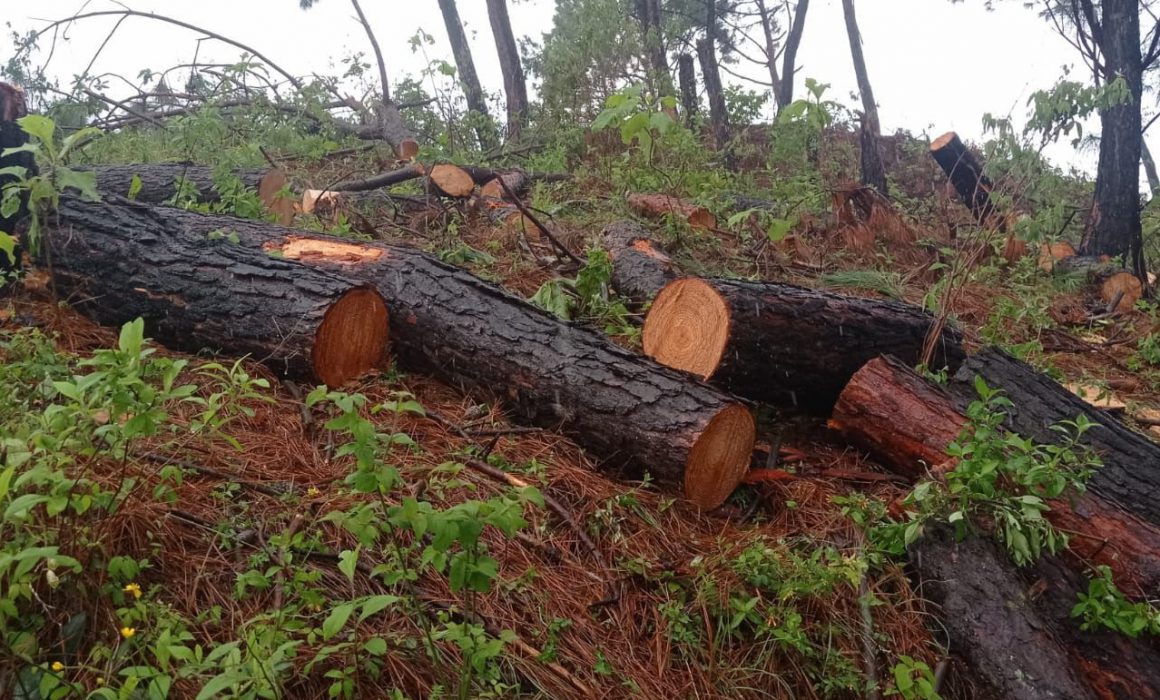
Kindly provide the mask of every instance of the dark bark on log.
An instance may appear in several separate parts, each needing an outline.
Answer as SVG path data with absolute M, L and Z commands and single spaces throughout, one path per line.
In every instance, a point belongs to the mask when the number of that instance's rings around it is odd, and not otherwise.
M 866 449 L 891 470 L 914 480 L 930 475 L 937 479 L 956 466 L 946 454 L 947 445 L 958 439 L 967 423 L 963 409 L 971 398 L 954 396 L 924 379 L 894 358 L 886 356 L 869 361 L 848 383 L 834 409 L 830 425 L 851 442 Z M 1074 499 L 1052 501 L 1048 519 L 1060 529 L 1071 534 L 1071 549 L 1081 559 L 1066 558 L 1081 570 L 1089 564 L 1110 566 L 1123 589 L 1130 594 L 1149 595 L 1160 589 L 1160 528 L 1092 490 Z M 1009 394 L 1018 409 L 1024 400 L 1020 394 Z
M 1088 485 L 1090 491 L 1155 525 L 1160 525 L 1160 446 L 1130 429 L 1114 416 L 1093 407 L 1060 385 L 1055 380 L 999 350 L 990 349 L 970 358 L 953 378 L 949 390 L 966 401 L 975 398 L 974 380 L 978 375 L 991 387 L 1002 389 L 1017 405 L 1009 413 L 1007 425 L 1013 432 L 1046 443 L 1059 442 L 1059 436 L 1049 426 L 1065 421 L 1070 421 L 1082 414 L 1099 425 L 1085 433 L 1083 441 L 1100 455 L 1104 466 L 1097 470 Z
M 0 82 L 0 152 L 25 145 L 29 138 L 15 121 L 27 115 L 25 99 L 23 91 L 6 83 Z M 24 167 L 29 175 L 35 175 L 36 165 L 33 154 L 24 152 L 0 157 L 0 168 L 13 167 Z M 15 259 L 10 258 L 6 251 L 0 251 L 0 291 L 6 287 L 9 275 L 20 269 L 21 250 L 18 246 L 14 254 Z M 27 215 L 27 196 L 22 194 L 21 205 L 15 213 L 8 217 L 0 217 L 0 232 L 16 237 L 18 224 Z M 18 179 L 14 176 L 0 176 L 0 201 L 4 186 Z
M 797 0 L 793 22 L 786 40 L 786 45 L 783 56 L 783 64 L 781 74 L 781 88 L 776 96 L 779 110 L 784 108 L 793 102 L 794 84 L 796 77 L 796 55 L 802 39 L 809 4 L 809 0 Z
M 678 277 L 679 273 L 672 261 L 647 230 L 633 221 L 620 221 L 609 225 L 602 231 L 603 247 L 608 253 L 613 267 L 610 284 L 616 292 L 630 301 L 634 307 L 639 309 L 652 299 L 665 285 Z
M 926 336 L 936 319 L 916 307 L 901 303 L 845 296 L 783 284 L 688 278 L 671 283 L 659 294 L 646 319 L 643 335 L 644 351 L 664 364 L 687 370 L 741 396 L 780 405 L 828 413 L 848 380 L 868 361 L 884 353 L 893 354 L 912 364 L 918 364 Z M 957 368 L 964 356 L 958 331 L 943 329 L 932 366 Z
M 687 128 L 692 128 L 698 109 L 697 89 L 693 55 L 686 53 L 682 53 L 677 56 L 682 109 L 684 122 Z
M 391 186 L 422 177 L 426 174 L 424 168 L 417 165 L 411 165 L 400 169 L 379 174 L 368 178 L 356 180 L 349 180 L 336 183 L 327 187 L 325 191 L 338 192 L 363 192 Z
M 480 147 L 485 151 L 498 147 L 498 137 L 487 108 L 486 98 L 476 71 L 469 43 L 460 18 L 455 0 L 438 0 L 440 6 L 458 70 L 458 77 L 463 89 L 469 111 L 475 112 L 479 121 L 475 128 Z
M 1100 111 L 1101 133 L 1099 159 L 1093 205 L 1080 247 L 1083 255 L 1120 257 L 1142 281 L 1146 276 L 1142 240 L 1139 182 L 1142 136 L 1141 104 L 1143 88 L 1143 70 L 1141 50 L 1140 8 L 1137 0 L 1105 0 L 1100 4 L 1101 16 L 1091 35 L 1096 39 L 1102 59 L 1103 79 L 1108 83 L 1121 78 L 1127 83 L 1130 99 Z M 1086 23 L 1094 24 L 1096 20 L 1092 16 Z
M 161 203 L 171 199 L 177 194 L 179 181 L 184 181 L 186 190 L 200 202 L 220 202 L 220 195 L 215 186 L 212 167 L 182 163 L 150 164 L 102 165 L 76 168 L 93 172 L 96 178 L 97 188 L 102 193 L 115 196 L 127 197 L 135 176 L 140 179 L 140 188 L 133 200 L 144 203 Z M 280 190 L 286 182 L 286 177 L 279 169 L 241 169 L 232 171 L 232 175 L 240 180 L 246 188 L 257 191 Z
M 417 157 L 419 150 L 419 145 L 397 106 L 393 102 L 385 101 L 375 107 L 375 118 L 377 122 L 377 130 L 383 140 L 392 146 L 399 159 L 403 161 L 410 161 Z M 360 134 L 360 138 L 368 139 L 368 135 Z M 380 136 L 369 136 L 372 140 Z
M 993 543 L 975 538 L 956 543 L 948 529 L 931 528 L 912 548 L 911 565 L 922 580 L 921 593 L 940 607 L 939 618 L 950 637 L 950 653 L 964 657 L 975 676 L 998 698 L 1025 700 L 1097 698 L 1073 667 L 1065 645 L 1055 638 L 1045 620 L 1028 599 L 1025 585 L 1003 554 Z
M 518 139 L 527 123 L 528 117 L 528 102 L 526 82 L 517 44 L 512 29 L 507 7 L 506 0 L 486 0 L 489 18 L 497 49 L 501 70 L 504 77 L 505 93 L 507 98 L 508 132 L 508 139 Z
M 228 231 L 234 219 L 218 218 L 216 228 L 183 228 L 180 219 L 152 216 L 149 208 L 127 202 L 121 207 L 64 196 L 46 242 L 56 289 L 79 310 L 102 324 L 117 326 L 142 316 L 150 335 L 169 347 L 195 352 L 206 348 L 234 355 L 248 354 L 286 375 L 312 377 L 335 387 L 377 366 L 385 355 L 387 311 L 381 295 L 368 285 L 334 273 L 311 268 L 231 242 Z
M 985 175 L 983 166 L 954 132 L 948 132 L 931 143 L 931 155 L 947 175 L 963 203 L 969 208 L 979 225 L 985 225 L 997 214 L 989 196 L 993 188 L 993 182 Z
M 198 239 L 218 229 L 237 240 L 233 247 L 250 252 L 261 250 L 274 261 L 327 270 L 376 286 L 386 300 L 390 313 L 392 346 L 403 369 L 430 374 L 484 399 L 500 398 L 513 410 L 513 418 L 525 424 L 559 428 L 613 468 L 629 470 L 634 476 L 646 471 L 659 481 L 681 487 L 692 501 L 707 508 L 719 505 L 740 481 L 751 457 L 754 426 L 749 410 L 725 394 L 615 346 L 596 333 L 560 322 L 557 318 L 461 270 L 442 263 L 418 251 L 377 243 L 361 243 L 244 220 L 207 216 L 165 207 L 147 208 L 120 202 L 138 220 L 133 226 L 144 235 L 163 237 L 177 232 Z

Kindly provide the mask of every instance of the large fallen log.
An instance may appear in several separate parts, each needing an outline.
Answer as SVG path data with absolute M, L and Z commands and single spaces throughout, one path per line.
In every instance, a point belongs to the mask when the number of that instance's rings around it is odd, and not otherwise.
M 744 397 L 827 414 L 849 378 L 871 359 L 887 352 L 917 365 L 934 319 L 919 308 L 897 302 L 851 297 L 784 284 L 710 279 L 686 278 L 671 282 L 658 294 L 645 321 L 643 336 L 644 353 L 666 365 L 684 370 Z M 944 328 L 933 365 L 957 369 L 964 355 L 958 331 Z
M 667 284 L 679 276 L 679 272 L 672 261 L 648 231 L 635 222 L 626 220 L 611 223 L 602 230 L 602 244 L 612 263 L 611 286 L 616 292 L 630 301 L 639 308 L 652 299 Z
M 194 352 L 209 349 L 235 355 L 247 354 L 287 375 L 311 377 L 335 387 L 381 364 L 386 349 L 388 314 L 382 296 L 370 285 L 337 274 L 277 258 L 235 243 L 223 224 L 233 219 L 222 218 L 214 229 L 184 229 L 175 221 L 152 221 L 146 226 L 139 213 L 144 205 L 115 206 L 64 196 L 43 247 L 57 291 L 83 313 L 103 324 L 119 325 L 139 317 L 145 318 L 149 335 L 167 346 Z
M 388 303 L 392 345 L 402 368 L 432 375 L 485 399 L 499 398 L 513 410 L 513 418 L 524 423 L 559 428 L 613 468 L 626 469 L 681 488 L 688 499 L 707 509 L 721 504 L 736 487 L 748 467 L 754 442 L 754 420 L 746 407 L 725 394 L 614 345 L 599 334 L 560 322 L 557 318 L 457 268 L 442 263 L 418 251 L 377 243 L 360 243 L 246 220 L 207 216 L 173 208 L 140 206 L 121 199 L 64 210 L 64 225 L 87 218 L 116 218 L 123 237 L 203 240 L 218 231 L 233 249 L 267 256 L 273 264 L 298 264 L 375 285 Z
M 936 477 L 956 467 L 947 454 L 947 446 L 959 438 L 968 422 L 962 410 L 974 397 L 972 368 L 977 359 L 971 357 L 961 371 L 962 391 L 957 397 L 921 377 L 896 358 L 884 357 L 871 360 L 853 376 L 836 404 L 829 424 L 851 442 L 868 450 L 893 471 L 915 480 L 929 473 Z M 1127 465 L 1108 462 L 1090 479 L 1087 492 L 1073 501 L 1061 499 L 1052 500 L 1048 518 L 1058 529 L 1072 534 L 1070 548 L 1086 563 L 1109 566 L 1125 591 L 1152 595 L 1160 590 L 1160 526 L 1108 494 L 1107 482 L 1119 485 L 1117 473 Z M 1033 419 L 1038 428 L 1033 435 L 1016 429 L 1019 434 L 1039 440 L 1059 437 L 1049 426 L 1059 421 L 1099 413 L 1075 399 L 1069 418 L 1065 409 L 1052 409 L 1053 415 Z M 1042 399 L 1008 383 L 1007 397 L 1016 404 L 1009 415 L 1017 416 Z M 1156 448 L 1152 462 L 1132 463 L 1132 477 L 1151 471 L 1153 478 L 1160 477 L 1160 447 Z M 1098 427 L 1085 435 L 1095 441 L 1101 440 Z M 968 395 L 966 385 L 968 376 L 972 376 Z
M 1131 594 L 1151 597 L 1160 585 L 1160 529 L 1089 490 L 1073 502 L 1055 498 L 1047 515 L 1053 524 L 1070 535 L 1070 552 L 1043 558 L 1020 577 L 1012 564 L 994 545 L 974 538 L 956 544 L 943 527 L 929 528 L 912 555 L 912 563 L 924 581 L 923 591 L 942 607 L 941 620 L 952 636 L 952 645 L 970 661 L 972 668 L 1004 697 L 1156 697 L 1160 690 L 1160 654 L 1147 642 L 1107 633 L 1081 631 L 1069 614 L 1079 591 L 1086 589 L 1082 573 L 1096 564 L 1110 566 L 1120 587 Z M 924 472 L 938 478 L 956 466 L 946 455 L 947 445 L 960 437 L 967 420 L 959 408 L 964 402 L 919 376 L 893 357 L 873 359 L 853 377 L 836 405 L 830 424 L 852 442 L 867 448 L 889 469 L 917 480 Z M 1093 690 L 1084 693 L 1062 692 L 1068 676 L 1057 673 L 1063 659 L 1071 674 Z M 1049 695 L 1027 695 L 1026 682 L 1037 692 L 1052 689 Z M 1030 589 L 1041 590 L 1031 609 Z M 1055 666 L 1057 672 L 1047 673 L 1042 665 Z
M 1082 276 L 1090 287 L 1098 291 L 1099 298 L 1109 306 L 1108 310 L 1124 312 L 1132 310 L 1137 302 L 1143 297 L 1144 287 L 1143 282 L 1130 271 L 1106 258 L 1072 255 L 1056 260 L 1054 264 L 1054 271 L 1059 274 L 1073 274 Z
M 627 203 L 630 208 L 641 216 L 657 219 L 669 217 L 684 221 L 696 229 L 714 229 L 717 225 L 716 217 L 707 209 L 686 200 L 662 194 L 630 194 L 627 198 Z

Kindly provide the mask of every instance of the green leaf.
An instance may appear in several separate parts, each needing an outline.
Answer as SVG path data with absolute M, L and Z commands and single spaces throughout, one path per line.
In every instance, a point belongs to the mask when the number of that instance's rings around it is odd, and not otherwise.
M 324 621 L 321 627 L 323 638 L 327 640 L 331 639 L 344 627 L 354 610 L 356 604 L 349 602 L 335 607 Z
M 17 239 L 14 237 L 0 230 L 0 251 L 6 254 L 8 260 L 13 264 L 16 260 L 16 249 Z
M 370 597 L 363 603 L 358 621 L 361 622 L 401 600 L 400 596 L 388 595 L 377 595 Z
M 341 572 L 347 576 L 348 580 L 353 582 L 357 567 L 359 552 L 359 547 L 354 550 L 345 550 L 340 553 L 338 567 Z
M 52 145 L 55 126 L 54 122 L 49 118 L 39 115 L 32 114 L 24 117 L 17 120 L 17 122 L 26 133 L 44 143 Z
M 387 652 L 388 648 L 387 641 L 380 637 L 373 637 L 363 644 L 362 649 L 373 656 L 382 656 Z
M 134 174 L 130 183 L 130 186 L 126 197 L 131 200 L 135 200 L 142 189 L 142 182 L 140 177 L 136 174 Z

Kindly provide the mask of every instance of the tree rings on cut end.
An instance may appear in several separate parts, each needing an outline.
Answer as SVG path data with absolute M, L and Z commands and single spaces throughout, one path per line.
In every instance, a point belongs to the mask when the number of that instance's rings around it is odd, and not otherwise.
M 669 283 L 658 294 L 646 318 L 643 333 L 644 352 L 659 363 L 707 379 L 714 375 L 721 363 L 730 334 L 730 309 L 724 298 L 707 282 L 694 278 L 685 278 Z
M 312 354 L 312 365 L 317 378 L 330 387 L 336 387 L 362 375 L 379 365 L 385 353 L 388 339 L 388 310 L 382 297 L 372 286 L 353 288 L 341 296 L 327 311 L 315 335 Z
M 470 196 L 475 188 L 475 181 L 468 172 L 458 166 L 450 164 L 438 164 L 431 168 L 429 175 L 431 182 L 437 187 L 440 192 L 449 197 L 462 198 Z
M 1137 302 L 1143 295 L 1143 284 L 1132 272 L 1120 271 L 1110 275 L 1102 282 L 1100 290 L 1103 301 L 1109 304 L 1116 303 L 1114 311 L 1125 312 L 1132 310 Z
M 945 147 L 954 140 L 958 138 L 956 131 L 949 131 L 935 139 L 930 146 L 930 151 L 937 151 Z
M 748 469 L 755 440 L 755 422 L 750 411 L 741 404 L 732 404 L 717 413 L 702 432 L 691 449 L 684 477 L 684 492 L 687 499 L 705 510 L 715 508 L 723 503 L 738 486 Z

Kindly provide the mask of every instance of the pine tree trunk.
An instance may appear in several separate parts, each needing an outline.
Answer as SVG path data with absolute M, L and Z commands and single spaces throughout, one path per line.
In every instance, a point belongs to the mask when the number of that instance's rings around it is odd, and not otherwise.
M 1125 264 L 1143 279 L 1145 275 L 1140 210 L 1139 173 L 1142 147 L 1141 122 L 1142 74 L 1140 39 L 1139 5 L 1137 0 L 1104 0 L 1102 4 L 1101 51 L 1104 62 L 1104 79 L 1109 82 L 1121 78 L 1127 82 L 1131 98 L 1128 102 L 1105 109 L 1100 114 L 1101 127 L 1100 152 L 1093 206 L 1080 248 L 1083 255 L 1123 257 Z
M 726 149 L 730 136 L 730 132 L 726 101 L 718 64 L 717 51 L 717 31 L 718 27 L 717 0 L 705 0 L 706 10 L 705 36 L 697 42 L 696 46 L 709 103 L 710 117 L 716 147 L 719 151 Z
M 442 12 L 453 54 L 457 65 L 459 82 L 463 89 L 469 111 L 475 113 L 478 121 L 475 125 L 476 134 L 481 147 L 486 151 L 498 146 L 497 135 L 490 119 L 485 96 L 474 63 L 469 43 L 460 18 L 455 0 L 439 0 L 439 5 Z
M 1160 196 L 1160 172 L 1158 172 L 1157 167 L 1146 141 L 1142 137 L 1141 142 L 1141 156 L 1147 179 L 1150 193 L 1153 198 Z
M 650 74 L 650 81 L 657 96 L 673 96 L 674 90 L 664 45 L 659 4 L 659 0 L 636 0 L 636 11 Z
M 777 66 L 777 45 L 773 33 L 773 15 L 767 8 L 764 0 L 755 0 L 764 36 L 766 63 L 770 77 L 771 93 L 774 97 L 779 112 L 781 105 L 778 97 L 781 91 L 781 82 Z
M 873 187 L 883 194 L 888 194 L 886 176 L 879 151 L 880 127 L 877 106 L 869 79 L 862 47 L 862 40 L 856 17 L 854 0 L 842 0 L 845 20 L 855 72 L 863 106 L 863 115 L 861 127 L 861 184 Z
M 783 57 L 783 64 L 781 74 L 781 88 L 776 97 L 779 110 L 784 108 L 793 102 L 794 86 L 796 75 L 796 56 L 802 39 L 809 4 L 809 0 L 797 0 L 792 26 L 786 40 L 786 45 Z
M 698 111 L 698 103 L 694 61 L 693 55 L 681 52 L 678 56 L 678 68 L 683 116 L 686 127 L 692 128 Z
M 495 40 L 501 69 L 503 73 L 507 102 L 508 124 L 508 139 L 518 139 L 528 121 L 528 101 L 526 83 L 518 48 L 511 25 L 506 0 L 486 0 L 490 22 Z

